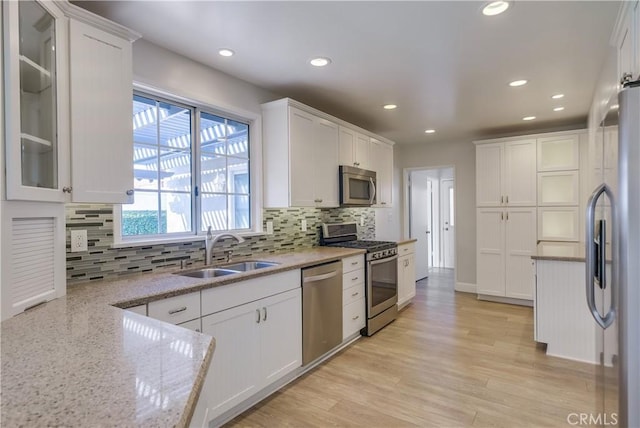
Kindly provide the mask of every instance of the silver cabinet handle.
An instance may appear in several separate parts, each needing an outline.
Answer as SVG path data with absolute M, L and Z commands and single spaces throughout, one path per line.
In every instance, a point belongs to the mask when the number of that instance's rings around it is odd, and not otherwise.
M 504 203 L 504 196 L 501 196 L 501 203 L 500 201 L 501 204 Z
M 504 220 L 504 212 L 501 212 L 501 220 Z
M 357 261 L 353 262 L 352 261 L 351 265 L 354 266 L 360 263 Z
M 321 203 L 322 201 L 322 199 L 314 199 L 314 202 L 317 203 Z
M 508 195 L 506 196 L 505 197 L 505 203 L 509 204 L 507 203 L 509 203 L 509 199 Z
M 358 295 L 360 293 L 358 292 L 354 292 L 356 293 L 352 293 L 352 297 L 354 297 Z
M 387 203 L 383 201 L 384 202 L 381 202 L 382 205 L 386 205 Z
M 134 194 L 134 190 L 133 189 L 129 189 L 126 191 L 126 195 L 130 196 Z
M 62 189 L 63 193 L 67 193 L 71 194 L 72 192 L 72 187 L 68 186 L 69 187 L 63 187 Z
M 266 321 L 267 319 L 267 308 L 265 307 L 262 308 L 263 314 L 263 316 L 262 321 Z
M 611 302 L 609 310 L 604 317 L 600 315 L 596 306 L 595 297 L 596 252 L 594 244 L 594 221 L 597 202 L 601 195 L 604 194 L 611 200 L 612 218 L 615 218 L 615 206 L 612 193 L 608 186 L 603 183 L 595 189 L 588 201 L 586 215 L 586 238 L 585 242 L 586 258 L 586 295 L 588 307 L 595 321 L 604 329 L 608 328 L 613 322 L 615 318 L 615 313 L 614 302 L 616 301 L 615 290 L 615 278 L 612 284 L 611 291 Z M 600 284 L 604 288 L 607 284 Z
M 256 323 L 260 323 L 261 318 L 260 309 L 256 309 L 257 318 L 256 319 Z
M 359 277 L 355 276 L 357 277 L 353 277 L 352 280 L 353 281 L 355 281 L 359 279 Z
M 353 319 L 354 321 L 358 319 L 359 317 L 359 315 L 355 315 L 357 316 L 352 317 L 352 321 Z
M 201 331 L 198 327 L 195 331 L 200 333 Z
M 178 313 L 183 312 L 187 310 L 187 308 L 186 306 L 178 309 L 169 310 L 168 313 L 171 315 Z
M 508 222 L 509 218 L 509 212 L 506 212 L 506 219 Z

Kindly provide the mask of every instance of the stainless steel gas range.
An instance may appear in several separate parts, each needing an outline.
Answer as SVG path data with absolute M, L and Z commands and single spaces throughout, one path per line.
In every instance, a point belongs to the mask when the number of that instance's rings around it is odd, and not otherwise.
M 394 320 L 397 315 L 397 300 L 398 284 L 397 261 L 397 242 L 387 241 L 357 240 L 357 223 L 322 224 L 322 232 L 321 245 L 362 249 L 366 249 L 366 269 L 365 273 L 367 306 L 366 310 L 367 320 L 366 327 L 360 332 L 364 335 L 370 336 Z

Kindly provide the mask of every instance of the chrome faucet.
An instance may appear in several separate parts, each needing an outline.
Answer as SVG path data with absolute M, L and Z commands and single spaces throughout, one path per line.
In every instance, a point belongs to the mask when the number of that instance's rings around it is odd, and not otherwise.
M 212 263 L 212 258 L 213 248 L 215 244 L 219 239 L 227 237 L 233 238 L 239 243 L 246 241 L 242 237 L 236 234 L 229 232 L 224 232 L 213 237 L 211 225 L 209 226 L 205 242 L 205 257 L 204 264 L 208 265 Z M 230 261 L 230 252 L 227 255 L 227 261 Z

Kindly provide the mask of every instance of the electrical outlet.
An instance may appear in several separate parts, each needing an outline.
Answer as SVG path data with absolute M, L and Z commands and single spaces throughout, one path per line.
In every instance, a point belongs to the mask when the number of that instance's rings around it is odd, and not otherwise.
M 87 230 L 71 230 L 71 252 L 78 252 L 87 251 L 88 247 L 87 238 Z
M 269 234 L 273 234 L 273 221 L 267 221 L 266 224 L 266 233 Z
M 307 220 L 305 219 L 304 218 L 301 222 L 301 230 L 304 232 L 308 231 L 307 230 Z

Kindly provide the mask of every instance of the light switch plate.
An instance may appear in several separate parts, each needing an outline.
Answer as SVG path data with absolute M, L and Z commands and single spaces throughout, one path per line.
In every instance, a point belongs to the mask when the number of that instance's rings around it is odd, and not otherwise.
M 304 218 L 301 222 L 301 229 L 303 232 L 307 231 L 307 220 L 305 219 Z
M 267 221 L 266 224 L 266 233 L 269 234 L 273 234 L 273 222 L 271 221 Z
M 71 230 L 71 252 L 78 252 L 87 251 L 88 249 L 87 234 L 87 230 Z

